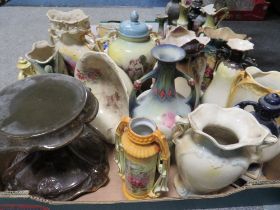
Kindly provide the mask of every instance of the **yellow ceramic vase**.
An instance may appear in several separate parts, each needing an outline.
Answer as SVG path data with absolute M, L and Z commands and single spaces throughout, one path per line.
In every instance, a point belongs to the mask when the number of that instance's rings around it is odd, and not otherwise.
M 168 191 L 167 183 L 168 177 L 170 152 L 166 138 L 157 128 L 154 122 L 146 118 L 137 118 L 131 119 L 127 117 L 120 122 L 116 132 L 116 157 L 115 159 L 118 165 L 120 175 L 123 180 L 123 192 L 126 198 L 130 200 L 139 199 L 145 199 L 159 197 L 162 192 Z M 155 178 L 157 168 L 159 168 L 159 177 L 155 183 Z

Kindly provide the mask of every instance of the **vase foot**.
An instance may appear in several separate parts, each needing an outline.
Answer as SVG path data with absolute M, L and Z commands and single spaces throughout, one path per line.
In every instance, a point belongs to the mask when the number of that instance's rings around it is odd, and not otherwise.
M 176 190 L 179 195 L 180 196 L 184 198 L 186 198 L 193 194 L 192 192 L 187 189 L 186 188 L 183 183 L 183 182 L 180 177 L 178 173 L 177 173 L 174 178 L 174 185 Z

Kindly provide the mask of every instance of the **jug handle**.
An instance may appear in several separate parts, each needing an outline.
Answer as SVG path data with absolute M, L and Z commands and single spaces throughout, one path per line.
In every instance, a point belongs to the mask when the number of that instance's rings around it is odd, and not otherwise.
M 259 106 L 257 102 L 251 101 L 243 101 L 241 102 L 236 104 L 235 107 L 242 108 L 240 109 L 245 109 L 245 107 L 250 105 L 253 106 L 254 110 L 257 111 L 259 110 Z
M 168 143 L 166 137 L 157 129 L 153 134 L 154 138 L 154 142 L 158 144 L 160 148 L 160 157 L 158 161 L 157 167 L 158 173 L 159 171 L 159 176 L 157 180 L 153 186 L 152 189 L 149 194 L 149 197 L 153 198 L 155 197 L 159 197 L 162 192 L 168 192 L 168 178 L 169 174 L 168 173 L 170 169 L 170 152 Z
M 125 160 L 123 148 L 121 142 L 121 137 L 125 130 L 128 126 L 130 119 L 129 117 L 124 117 L 121 121 L 117 127 L 115 134 L 115 147 L 116 151 L 115 156 L 115 160 L 118 166 L 120 176 L 123 178 L 124 178 L 125 166 Z
M 176 143 L 177 138 L 181 137 L 185 132 L 187 130 L 191 127 L 190 123 L 188 118 L 183 118 L 177 115 L 175 118 L 176 124 L 172 130 L 172 141 L 175 145 Z

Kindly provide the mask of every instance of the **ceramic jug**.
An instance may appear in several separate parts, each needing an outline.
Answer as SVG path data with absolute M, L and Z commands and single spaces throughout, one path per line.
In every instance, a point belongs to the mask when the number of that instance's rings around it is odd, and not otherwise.
M 228 99 L 227 106 L 233 106 L 238 103 L 245 100 L 249 100 L 257 102 L 260 97 L 270 93 L 275 93 L 280 94 L 280 73 L 277 71 L 272 71 L 264 72 L 259 69 L 252 66 L 245 69 L 245 71 L 240 72 L 234 82 L 230 92 L 230 96 Z
M 126 197 L 131 200 L 153 198 L 158 197 L 163 193 L 168 191 L 168 185 L 167 187 L 168 180 L 169 168 L 170 160 L 169 162 L 170 154 L 168 144 L 165 137 L 158 129 L 155 123 L 147 118 L 135 118 L 131 119 L 128 117 L 124 117 L 116 129 L 116 162 L 119 168 L 119 173 L 123 180 L 123 192 Z M 156 173 L 160 173 L 157 179 L 156 177 Z
M 210 84 L 204 93 L 202 97 L 202 103 L 213 103 L 226 108 L 228 100 L 230 96 L 230 92 L 234 82 L 242 70 L 244 72 L 244 65 L 248 65 L 244 62 L 247 62 L 246 57 L 246 52 L 253 49 L 253 44 L 247 40 L 235 39 L 228 39 L 227 45 L 231 50 L 226 50 L 226 54 L 224 55 L 222 59 L 217 65 L 217 67 L 214 73 L 214 77 Z
M 81 57 L 77 63 L 75 70 L 74 77 L 83 82 L 86 86 L 90 88 L 92 92 L 97 98 L 99 102 L 99 111 L 94 121 L 90 123 L 101 132 L 106 138 L 107 142 L 114 144 L 115 129 L 119 122 L 123 116 L 127 116 L 129 113 L 128 107 L 129 103 L 129 96 L 132 90 L 132 83 L 128 77 L 122 69 L 116 65 L 116 64 L 107 54 L 99 52 L 87 52 Z
M 43 40 L 41 41 L 35 42 L 32 47 L 32 50 L 25 55 L 27 59 L 31 62 L 34 70 L 35 70 L 36 74 L 55 73 L 68 74 L 67 68 L 63 59 L 63 58 L 55 46 L 51 45 L 50 45 L 47 41 Z
M 109 44 L 108 54 L 117 64 L 120 67 L 125 71 L 132 81 L 134 81 L 138 79 L 152 69 L 154 64 L 155 64 L 155 60 L 152 56 L 150 51 L 156 44 L 154 40 L 150 38 L 150 32 L 147 25 L 144 23 L 139 21 L 139 16 L 137 12 L 133 11 L 130 16 L 130 20 L 123 21 L 120 25 L 118 32 L 117 38 Z
M 76 63 L 81 56 L 86 52 L 90 51 L 93 49 L 99 51 L 97 45 L 95 45 L 95 38 L 91 32 L 89 18 L 82 10 L 78 9 L 73 10 L 66 12 L 52 9 L 47 12 L 47 16 L 50 22 L 49 32 L 49 36 L 51 41 L 57 48 L 62 55 L 64 59 L 71 74 L 73 74 L 75 67 Z
M 176 92 L 174 80 L 178 77 L 182 77 L 188 80 L 193 80 L 188 75 L 181 72 L 176 69 L 176 63 L 184 58 L 186 54 L 184 50 L 174 45 L 162 44 L 152 49 L 152 54 L 158 61 L 157 66 L 150 72 L 134 82 L 134 86 L 135 88 L 131 95 L 129 104 L 130 114 L 133 117 L 146 117 L 155 121 L 160 131 L 162 131 L 171 145 L 171 132 L 175 124 L 175 117 L 178 115 L 183 117 L 187 115 L 193 108 L 196 97 L 195 91 L 193 86 L 190 95 L 186 98 Z M 139 95 L 136 100 L 135 90 L 140 88 L 143 82 L 153 77 L 155 81 L 151 89 L 146 91 Z
M 231 184 L 246 172 L 251 163 L 261 163 L 268 160 L 273 157 L 266 158 L 270 152 L 268 148 L 274 150 L 274 155 L 280 153 L 279 141 L 276 136 L 272 135 L 268 129 L 260 124 L 250 113 L 238 108 L 223 108 L 213 104 L 202 104 L 189 115 L 182 124 L 177 123 L 177 132 L 174 133 L 175 153 L 178 173 L 175 177 L 174 182 L 177 191 L 180 196 L 185 197 L 191 194 L 204 194 L 213 192 L 221 189 Z

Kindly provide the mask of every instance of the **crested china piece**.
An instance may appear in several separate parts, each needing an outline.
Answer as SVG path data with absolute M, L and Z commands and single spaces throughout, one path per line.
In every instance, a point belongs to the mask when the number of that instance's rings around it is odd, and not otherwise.
M 114 143 L 114 135 L 116 127 L 123 116 L 127 116 L 129 114 L 128 109 L 128 104 L 130 92 L 132 91 L 132 84 L 130 80 L 123 70 L 119 68 L 111 58 L 107 54 L 99 52 L 87 52 L 79 60 L 75 69 L 75 78 L 76 78 L 83 82 L 86 86 L 90 88 L 93 94 L 95 95 L 99 102 L 99 111 L 95 119 L 91 124 L 101 132 L 106 138 L 109 143 Z
M 130 20 L 123 21 L 120 25 L 118 32 L 117 38 L 109 44 L 108 54 L 116 63 L 120 67 L 124 70 L 132 81 L 136 80 L 151 70 L 152 70 L 155 60 L 152 56 L 150 51 L 156 44 L 154 40 L 150 38 L 150 32 L 147 25 L 144 23 L 139 21 L 139 16 L 137 12 L 133 11 L 130 16 Z
M 219 190 L 231 184 L 246 172 L 251 163 L 261 163 L 272 158 L 280 152 L 280 146 L 279 141 L 276 136 L 272 135 L 268 129 L 258 123 L 254 116 L 244 110 L 237 108 L 222 108 L 213 104 L 201 104 L 198 108 L 188 115 L 188 118 L 184 120 L 186 122 L 177 125 L 177 131 L 174 135 L 175 151 L 178 173 L 174 180 L 175 187 L 180 196 L 185 197 L 193 193 L 198 194 L 205 194 Z

